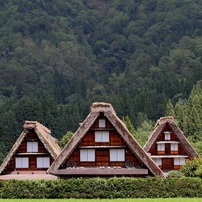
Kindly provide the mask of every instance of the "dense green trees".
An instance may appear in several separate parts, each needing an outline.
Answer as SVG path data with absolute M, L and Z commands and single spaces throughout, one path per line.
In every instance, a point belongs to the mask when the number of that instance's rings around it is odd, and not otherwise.
M 68 131 L 74 131 L 78 128 L 78 124 L 88 114 L 90 105 L 94 101 L 103 101 L 112 103 L 119 117 L 128 116 L 137 131 L 147 131 L 152 123 L 161 116 L 171 113 L 171 103 L 173 106 L 175 117 L 185 133 L 195 142 L 200 140 L 201 127 L 199 123 L 201 119 L 199 111 L 201 99 L 193 94 L 199 94 L 195 92 L 190 94 L 191 90 L 196 83 L 201 80 L 202 70 L 201 48 L 202 44 L 201 35 L 202 31 L 201 22 L 202 1 L 178 0 L 167 1 L 159 0 L 124 1 L 120 0 L 112 1 L 106 0 L 82 1 L 76 0 L 66 1 L 62 0 L 16 1 L 5 0 L 0 3 L 0 121 L 1 140 L 0 155 L 2 151 L 7 151 L 21 131 L 24 120 L 31 119 L 38 120 L 51 129 L 54 136 L 59 138 Z M 140 113 L 148 118 L 140 122 Z

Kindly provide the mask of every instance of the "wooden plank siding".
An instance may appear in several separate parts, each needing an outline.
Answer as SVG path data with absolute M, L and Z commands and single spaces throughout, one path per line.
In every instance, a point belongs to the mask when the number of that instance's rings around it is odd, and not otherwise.
M 23 171 L 42 170 L 47 170 L 47 168 L 37 168 L 37 157 L 49 157 L 50 159 L 50 165 L 54 160 L 49 153 L 43 144 L 38 137 L 36 133 L 32 130 L 29 130 L 31 131 L 27 133 L 24 139 L 12 157 L 8 165 L 5 170 L 5 173 L 8 173 L 14 171 Z M 15 158 L 17 157 L 28 157 L 29 159 L 29 167 L 27 168 L 16 168 L 15 165 Z M 33 142 L 31 141 L 38 142 L 38 152 L 32 154 L 27 152 L 27 142 Z
M 99 167 L 103 166 L 108 167 L 108 166 L 112 167 L 116 166 L 117 167 L 125 167 L 125 162 L 128 161 L 133 161 L 135 167 L 140 167 L 140 160 L 132 153 L 130 149 L 126 147 L 125 143 L 121 138 L 120 136 L 116 130 L 108 120 L 100 113 L 101 114 L 92 125 L 90 129 L 87 132 L 83 139 L 80 142 L 80 143 L 63 165 L 63 169 L 64 168 L 66 167 L 68 162 L 70 161 L 74 161 L 78 167 Z M 80 148 L 90 148 L 95 149 L 95 162 L 81 162 L 80 159 Z M 110 149 L 113 148 L 121 148 L 125 149 L 125 160 L 123 161 L 110 162 Z M 109 142 L 95 142 L 95 131 L 109 131 Z M 105 119 L 106 126 L 103 128 L 99 128 L 98 121 L 99 123 L 99 119 Z
M 194 157 L 198 157 L 198 155 L 188 141 L 182 132 L 175 123 L 173 117 L 161 117 L 157 122 L 154 130 L 151 134 L 147 142 L 144 147 L 145 151 L 149 153 L 153 159 L 157 164 L 163 171 L 178 170 L 181 168 L 186 159 L 193 159 Z

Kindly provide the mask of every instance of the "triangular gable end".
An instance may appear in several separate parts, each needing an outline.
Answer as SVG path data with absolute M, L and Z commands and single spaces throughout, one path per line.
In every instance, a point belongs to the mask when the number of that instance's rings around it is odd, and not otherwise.
M 109 175 L 118 176 L 118 175 L 125 176 L 145 176 L 150 175 L 163 177 L 163 174 L 153 161 L 145 152 L 133 137 L 123 123 L 117 116 L 112 106 L 108 103 L 93 103 L 90 114 L 86 118 L 67 145 L 64 148 L 59 156 L 53 163 L 48 171 L 49 173 L 61 176 L 100 176 L 111 176 Z
M 183 133 L 176 124 L 173 117 L 169 116 L 167 117 L 161 117 L 156 123 L 154 131 L 151 133 L 149 138 L 147 142 L 144 147 L 144 150 L 151 155 L 151 157 L 157 164 L 161 169 L 166 171 L 173 170 L 177 170 L 181 168 L 181 167 L 184 163 L 186 159 L 191 159 L 199 157 L 199 156 L 189 142 Z
M 4 160 L 0 168 L 0 174 L 5 173 L 10 173 L 14 171 L 18 173 L 22 171 L 32 171 L 47 170 L 52 162 L 54 161 L 61 151 L 61 150 L 56 139 L 51 136 L 51 131 L 40 123 L 36 121 L 25 121 L 24 125 L 24 129 Z

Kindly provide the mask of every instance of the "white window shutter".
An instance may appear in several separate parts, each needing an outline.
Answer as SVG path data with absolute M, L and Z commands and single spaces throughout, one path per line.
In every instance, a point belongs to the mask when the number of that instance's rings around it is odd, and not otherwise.
M 116 161 L 117 157 L 117 154 L 116 149 L 110 149 L 110 161 Z
M 16 168 L 21 168 L 21 158 L 16 158 L 15 160 Z
M 88 152 L 87 154 L 87 149 L 81 149 L 80 152 L 80 161 L 87 161 L 87 156 Z
M 165 151 L 165 144 L 158 144 L 157 147 L 157 151 Z
M 93 149 L 88 149 L 88 161 L 95 161 L 95 150 Z
M 50 164 L 50 158 L 48 157 L 37 157 L 37 168 L 49 168 Z
M 50 158 L 48 157 L 44 157 L 44 165 L 43 163 L 44 168 L 49 168 L 50 164 Z
M 105 119 L 99 119 L 99 127 L 102 128 L 106 127 L 106 123 Z
M 109 131 L 102 131 L 102 142 L 109 142 Z
M 32 142 L 27 142 L 27 152 L 32 152 Z
M 95 142 L 101 142 L 102 140 L 102 135 L 101 131 L 95 131 Z
M 22 167 L 24 168 L 28 168 L 29 167 L 28 163 L 29 165 L 28 160 L 28 158 L 22 158 Z
M 32 150 L 33 148 L 32 152 L 38 152 L 38 142 L 32 142 L 33 147 Z
M 110 161 L 125 161 L 125 149 L 110 149 Z
M 18 156 L 15 160 L 16 168 L 29 168 L 29 161 L 28 157 L 21 157 L 23 158 L 19 157 L 18 159 Z
M 38 152 L 38 142 L 27 142 L 27 152 L 31 152 L 29 153 L 34 152 Z
M 120 161 L 124 161 L 125 159 L 125 152 L 124 151 L 126 150 L 122 149 L 118 149 L 117 154 L 118 152 L 118 159 L 116 160 Z
M 41 157 L 37 157 L 37 168 L 42 168 L 43 166 L 42 158 Z

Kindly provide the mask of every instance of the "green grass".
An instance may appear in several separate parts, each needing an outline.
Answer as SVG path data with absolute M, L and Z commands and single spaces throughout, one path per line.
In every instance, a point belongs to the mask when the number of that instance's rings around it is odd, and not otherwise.
M 0 199 L 0 202 L 202 202 L 202 198 L 163 198 L 164 199 L 160 198 L 156 199 Z

